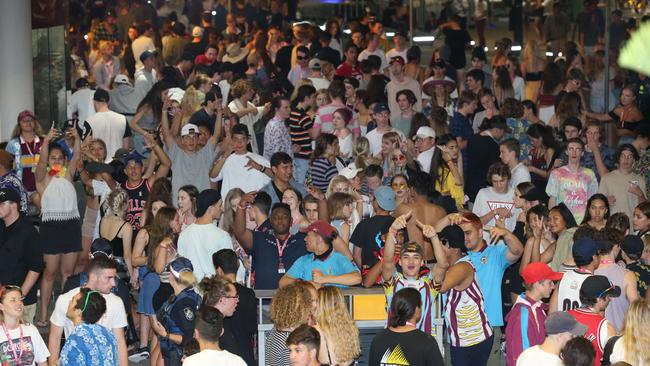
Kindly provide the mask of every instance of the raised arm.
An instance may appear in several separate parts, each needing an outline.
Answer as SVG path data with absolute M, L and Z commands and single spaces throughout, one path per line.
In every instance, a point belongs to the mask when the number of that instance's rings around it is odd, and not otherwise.
M 253 232 L 249 229 L 246 228 L 246 218 L 245 211 L 248 205 L 250 205 L 254 198 L 255 192 L 251 192 L 243 196 L 237 208 L 233 225 L 233 229 L 235 237 L 240 244 L 244 249 L 248 251 L 252 250 L 253 246 Z
M 74 126 L 72 129 L 72 136 L 74 137 L 73 154 L 71 159 L 68 163 L 66 174 L 66 179 L 72 181 L 77 170 L 79 163 L 82 159 L 81 154 L 81 139 L 78 133 L 77 128 L 77 122 L 76 120 Z
M 444 293 L 455 287 L 462 285 L 466 281 L 472 277 L 472 269 L 470 264 L 466 262 L 460 262 L 450 267 L 446 273 L 439 292 Z
M 406 228 L 408 220 L 411 216 L 411 210 L 409 212 L 396 218 L 390 227 L 386 237 L 386 241 L 384 247 L 384 255 L 382 265 L 382 277 L 384 281 L 390 280 L 395 272 L 395 264 L 394 260 L 396 240 L 396 236 L 398 231 Z
M 211 143 L 213 147 L 216 147 L 219 140 L 221 136 L 223 128 L 223 118 L 222 120 L 223 112 L 222 104 L 221 100 L 217 100 L 216 106 L 216 114 L 214 126 L 214 132 L 210 138 L 209 143 Z
M 494 227 L 489 229 L 490 237 L 490 242 L 495 242 L 502 237 L 508 248 L 506 254 L 506 258 L 510 264 L 516 262 L 523 253 L 524 249 L 522 244 L 516 236 L 511 232 L 504 228 L 498 227 Z
M 168 148 L 172 146 L 175 142 L 175 135 L 173 134 L 169 124 L 167 113 L 167 109 L 170 105 L 169 97 L 166 93 L 163 97 L 163 104 L 161 116 L 161 131 L 164 139 L 164 143 Z
M 154 174 L 150 175 L 149 182 L 152 185 L 159 178 L 167 176 L 171 167 L 171 161 L 169 157 L 165 152 L 155 141 L 153 137 L 149 134 L 145 134 L 144 136 L 147 143 L 151 148 L 154 155 L 160 163 Z
M 44 139 L 39 152 L 40 156 L 35 172 L 35 179 L 37 183 L 42 182 L 46 178 L 47 174 L 47 168 L 49 153 L 49 145 L 53 139 L 57 136 L 58 132 L 54 127 L 54 122 L 51 128 L 48 133 Z
M 432 226 L 423 224 L 418 220 L 416 220 L 416 224 L 419 229 L 422 230 L 423 236 L 424 238 L 428 239 L 431 244 L 433 249 L 433 253 L 436 260 L 433 270 L 434 270 L 434 276 L 433 278 L 435 283 L 440 283 L 444 279 L 445 273 L 449 267 L 449 264 L 441 243 L 438 237 L 438 233 Z

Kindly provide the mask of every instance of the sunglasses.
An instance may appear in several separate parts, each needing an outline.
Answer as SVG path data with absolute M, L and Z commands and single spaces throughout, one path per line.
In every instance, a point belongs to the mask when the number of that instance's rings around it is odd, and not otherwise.
M 297 60 L 308 60 L 309 58 L 310 57 L 304 56 L 297 56 Z
M 94 290 L 87 292 L 87 294 L 86 294 L 83 308 L 81 309 L 82 315 L 86 309 L 87 305 L 88 304 L 90 295 L 94 293 L 100 293 L 97 291 Z
M 407 188 L 407 184 L 405 183 L 394 183 L 390 186 L 394 189 L 403 189 Z
M 398 155 L 400 156 L 394 156 L 392 157 L 392 161 L 402 161 L 406 159 L 407 158 L 403 155 Z

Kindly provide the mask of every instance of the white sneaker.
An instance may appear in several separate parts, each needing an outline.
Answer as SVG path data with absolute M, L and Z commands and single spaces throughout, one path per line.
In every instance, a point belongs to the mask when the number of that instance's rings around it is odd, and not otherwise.
M 144 347 L 138 348 L 133 354 L 128 357 L 129 362 L 139 363 L 149 358 L 150 354 L 147 346 Z

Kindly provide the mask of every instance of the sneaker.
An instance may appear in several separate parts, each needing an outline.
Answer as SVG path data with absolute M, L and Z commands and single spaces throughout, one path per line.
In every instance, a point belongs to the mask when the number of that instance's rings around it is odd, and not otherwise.
M 139 363 L 149 358 L 150 356 L 149 350 L 147 346 L 139 348 L 133 353 L 133 354 L 128 357 L 129 362 Z

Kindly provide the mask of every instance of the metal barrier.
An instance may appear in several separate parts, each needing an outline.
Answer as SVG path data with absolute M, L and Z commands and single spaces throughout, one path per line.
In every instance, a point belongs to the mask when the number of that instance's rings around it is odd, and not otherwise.
M 273 328 L 273 324 L 264 312 L 264 307 L 268 308 L 269 301 L 275 294 L 276 290 L 254 290 L 258 300 L 258 330 L 257 343 L 258 353 L 258 365 L 264 366 L 265 356 L 265 343 L 266 335 Z M 342 293 L 346 300 L 350 314 L 355 314 L 354 309 L 355 298 L 370 295 L 381 295 L 384 300 L 381 305 L 385 311 L 386 307 L 384 292 L 381 287 L 366 288 L 356 287 L 351 288 L 342 289 Z M 434 304 L 434 318 L 431 325 L 434 327 L 435 338 L 444 357 L 443 337 L 444 325 L 444 320 L 442 312 L 444 307 L 442 295 L 438 295 Z M 382 329 L 386 327 L 386 315 L 383 319 L 365 320 L 355 320 L 360 331 L 366 329 Z

